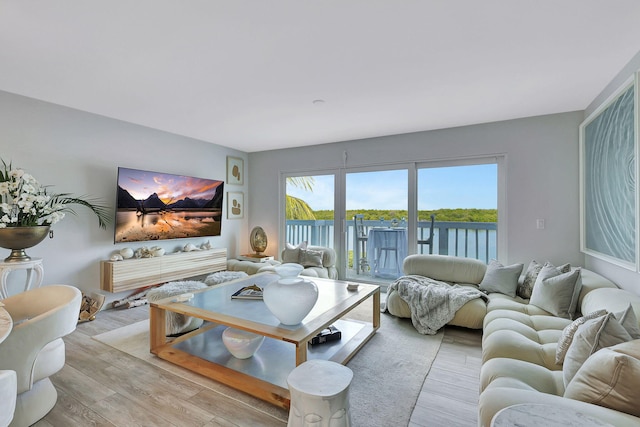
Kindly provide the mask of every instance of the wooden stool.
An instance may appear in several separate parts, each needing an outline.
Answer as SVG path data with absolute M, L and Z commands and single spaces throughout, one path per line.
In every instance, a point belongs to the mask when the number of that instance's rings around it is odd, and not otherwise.
M 320 427 L 351 427 L 349 408 L 348 389 L 353 377 L 352 370 L 338 363 L 322 360 L 309 360 L 296 367 L 288 376 L 287 381 L 291 396 L 291 403 L 287 427 L 302 427 L 308 425 L 312 425 Z

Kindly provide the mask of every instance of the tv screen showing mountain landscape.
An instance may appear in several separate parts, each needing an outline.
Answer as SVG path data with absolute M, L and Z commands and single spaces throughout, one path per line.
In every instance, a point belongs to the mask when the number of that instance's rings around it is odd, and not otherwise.
M 210 236 L 219 236 L 221 232 L 223 193 L 224 181 L 124 168 L 120 167 L 118 171 L 117 186 L 117 203 L 114 239 L 115 243 Z

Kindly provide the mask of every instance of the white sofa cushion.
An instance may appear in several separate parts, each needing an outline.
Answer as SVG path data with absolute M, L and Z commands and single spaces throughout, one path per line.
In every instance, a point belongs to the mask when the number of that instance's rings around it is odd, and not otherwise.
M 487 266 L 481 261 L 475 259 L 441 255 L 414 254 L 406 257 L 403 263 L 403 271 L 405 275 L 418 275 L 428 277 L 436 280 L 461 284 L 478 284 L 483 280 Z
M 565 386 L 569 384 L 577 372 L 583 364 L 592 354 L 601 349 L 625 342 L 630 341 L 632 338 L 622 325 L 618 322 L 612 313 L 593 319 L 588 320 L 583 324 L 579 326 L 567 351 L 563 365 L 563 374 Z
M 634 340 L 611 347 L 601 349 L 588 358 L 565 389 L 564 397 L 582 401 L 617 410 L 640 417 L 640 389 L 638 385 L 640 381 L 640 340 Z

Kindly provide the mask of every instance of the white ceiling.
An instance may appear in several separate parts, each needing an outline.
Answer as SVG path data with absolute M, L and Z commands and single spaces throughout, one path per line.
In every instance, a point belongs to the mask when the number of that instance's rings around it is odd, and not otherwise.
M 628 61 L 640 50 L 640 0 L 130 0 L 60 0 L 56 1 L 0 0 L 0 90 L 14 93 L 250 152 L 419 131 L 584 109 Z

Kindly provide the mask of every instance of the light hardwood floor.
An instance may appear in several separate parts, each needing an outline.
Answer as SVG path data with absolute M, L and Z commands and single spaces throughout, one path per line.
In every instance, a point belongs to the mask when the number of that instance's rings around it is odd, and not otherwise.
M 51 378 L 59 393 L 57 405 L 47 416 L 34 425 L 38 427 L 111 426 L 199 426 L 284 427 L 286 423 L 237 402 L 92 339 L 94 335 L 148 318 L 148 306 L 130 309 L 101 311 L 95 321 L 79 324 L 75 332 L 66 337 L 67 359 L 65 367 Z M 410 427 L 455 426 L 477 426 L 478 390 L 481 352 L 480 348 L 481 332 L 447 326 L 442 345 L 427 378 L 411 418 Z

